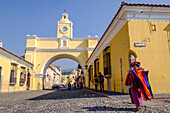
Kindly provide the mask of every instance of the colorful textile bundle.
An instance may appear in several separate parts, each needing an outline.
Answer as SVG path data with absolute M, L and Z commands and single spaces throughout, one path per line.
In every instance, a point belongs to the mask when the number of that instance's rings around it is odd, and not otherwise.
M 148 101 L 146 100 L 152 101 L 150 100 L 154 98 L 153 95 L 150 84 L 149 85 L 148 75 L 148 71 L 141 70 L 137 70 L 136 73 L 133 69 L 132 72 L 134 75 L 135 80 L 139 87 L 141 91 L 141 93 L 145 102 L 146 101 Z

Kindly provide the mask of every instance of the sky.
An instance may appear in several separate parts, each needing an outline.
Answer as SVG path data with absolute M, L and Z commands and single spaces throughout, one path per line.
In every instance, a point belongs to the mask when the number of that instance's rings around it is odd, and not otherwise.
M 36 35 L 39 37 L 56 37 L 57 33 L 57 23 L 61 18 L 63 12 L 64 14 L 64 9 L 66 9 L 66 13 L 68 13 L 70 19 L 73 23 L 73 38 L 84 38 L 89 35 L 93 36 L 98 35 L 100 39 L 118 10 L 120 6 L 122 1 L 129 3 L 135 3 L 158 4 L 163 4 L 170 5 L 170 0 L 0 0 L 0 40 L 3 41 L 3 47 L 8 50 L 18 55 L 19 56 L 23 56 L 25 51 L 26 43 L 26 35 Z M 65 66 L 61 62 L 61 67 L 65 68 Z M 60 62 L 56 63 L 60 65 Z

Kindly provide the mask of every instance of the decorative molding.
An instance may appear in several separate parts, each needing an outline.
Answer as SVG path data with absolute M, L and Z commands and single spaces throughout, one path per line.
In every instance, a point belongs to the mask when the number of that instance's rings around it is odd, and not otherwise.
M 105 47 L 104 46 L 108 44 L 115 36 L 118 32 L 125 24 L 126 22 L 131 20 L 144 21 L 170 21 L 170 8 L 162 7 L 154 7 L 136 6 L 123 6 L 117 14 L 113 19 L 109 26 L 103 35 L 99 42 L 95 48 L 93 52 L 89 58 L 87 62 L 88 65 L 92 63 L 95 59 L 96 55 L 97 57 Z
M 59 49 L 69 49 L 69 47 L 65 46 L 60 46 Z
M 38 41 L 42 41 L 40 40 L 45 41 L 50 41 L 48 40 L 53 41 L 58 41 L 58 39 L 56 38 L 49 38 L 51 37 L 47 38 L 48 37 L 44 38 L 37 38 Z
M 86 48 L 87 51 L 93 51 L 95 49 L 93 48 Z
M 94 59 L 98 60 L 99 58 L 99 56 L 95 56 L 97 57 Z
M 85 38 L 73 38 L 69 40 L 73 41 L 83 41 L 88 39 Z
M 37 48 L 35 47 L 26 47 L 26 50 L 29 51 L 37 50 Z
M 117 33 L 124 25 L 127 21 L 128 20 L 122 20 L 124 21 L 115 20 L 117 21 L 113 23 L 108 30 L 109 31 L 105 33 L 105 34 L 96 47 L 96 48 L 93 52 L 91 56 L 88 60 L 87 63 L 88 65 L 93 63 L 91 62 L 94 61 L 96 56 L 98 56 L 105 48 L 107 44 L 108 46 L 108 44 L 113 38 Z
M 110 47 L 110 44 L 105 44 L 107 45 L 104 45 L 103 49 L 104 48 L 102 51 L 108 47 Z
M 38 51 L 51 52 L 63 52 L 61 51 L 66 52 L 73 52 L 86 51 L 91 51 L 95 49 L 93 48 L 79 49 L 69 49 L 69 47 L 58 47 L 61 49 L 40 49 L 29 47 L 31 48 L 27 47 L 26 50 L 30 50 L 34 51 L 34 50 Z
M 147 21 L 170 21 L 170 8 L 162 7 L 145 7 L 143 6 L 139 7 L 133 6 L 124 6 L 126 14 L 126 18 L 129 20 Z
M 19 66 L 22 68 L 27 68 L 24 66 Z
M 35 79 L 36 78 L 40 78 L 43 79 L 44 75 L 42 74 L 34 74 Z
M 30 36 L 31 35 L 27 35 L 27 39 L 36 39 L 38 37 L 36 35 Z
M 58 38 L 61 40 L 69 40 L 70 38 L 66 36 L 63 36 Z
M 86 51 L 85 49 L 66 49 L 62 48 L 64 49 L 37 49 L 37 51 L 50 52 L 73 52 Z
M 11 64 L 18 65 L 20 64 L 17 63 L 12 61 Z
M 89 40 L 98 40 L 99 37 L 97 36 L 90 36 L 85 39 Z
M 10 52 L 3 48 L 0 48 L 0 55 L 10 60 L 12 60 L 16 63 L 18 63 L 30 68 L 34 67 L 33 66 L 33 64 L 18 56 Z
M 53 37 L 36 37 L 36 38 L 32 36 L 26 37 L 29 39 L 36 39 L 38 41 L 59 41 L 57 40 L 63 38 L 61 37 L 57 37 L 59 38 Z M 91 40 L 96 40 L 100 37 L 93 36 L 93 37 L 79 38 L 68 38 L 72 41 L 78 41 Z

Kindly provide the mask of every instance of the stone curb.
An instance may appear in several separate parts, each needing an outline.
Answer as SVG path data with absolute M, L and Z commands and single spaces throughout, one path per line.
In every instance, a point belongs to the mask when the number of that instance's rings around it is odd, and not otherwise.
M 152 98 L 155 99 L 170 99 L 170 97 L 158 97 L 156 98 Z

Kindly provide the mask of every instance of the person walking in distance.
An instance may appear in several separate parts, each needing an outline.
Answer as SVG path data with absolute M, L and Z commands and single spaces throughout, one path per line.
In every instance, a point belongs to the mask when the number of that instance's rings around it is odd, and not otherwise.
M 99 72 L 99 76 L 100 84 L 100 90 L 103 91 L 104 91 L 104 76 L 100 73 L 102 72 Z
M 98 75 L 94 75 L 94 80 L 95 90 L 97 93 L 97 90 L 99 82 L 99 77 L 96 76 Z
M 69 81 L 68 86 L 68 90 L 71 90 L 71 85 Z

